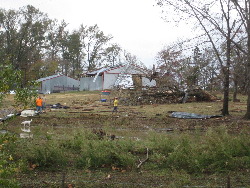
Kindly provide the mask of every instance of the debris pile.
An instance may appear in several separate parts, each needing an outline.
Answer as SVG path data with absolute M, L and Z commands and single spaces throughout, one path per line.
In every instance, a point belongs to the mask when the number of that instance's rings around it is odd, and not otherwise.
M 33 116 L 37 115 L 36 111 L 34 110 L 24 110 L 22 111 L 20 116 L 24 117 Z
M 187 102 L 194 102 L 192 101 L 199 102 L 204 101 L 208 102 L 212 102 L 217 100 L 219 99 L 215 96 L 206 91 L 201 89 L 202 88 L 195 88 L 197 89 L 192 89 L 187 91 L 189 97 L 187 98 L 189 98 Z
M 68 106 L 66 106 L 59 103 L 51 105 L 47 105 L 51 108 L 60 109 L 62 108 L 65 109 L 71 108 Z
M 161 90 L 157 88 L 147 88 L 149 89 L 132 90 L 134 89 L 127 90 L 123 90 L 123 96 L 120 97 L 120 100 L 121 104 L 126 105 L 137 105 L 158 104 L 167 104 L 176 103 L 195 102 L 200 102 L 204 101 L 209 102 L 218 100 L 217 99 L 217 97 L 210 94 L 210 93 L 199 88 L 185 91 L 173 90 Z
M 17 115 L 21 115 L 13 108 L 9 109 L 1 109 L 0 112 L 0 122 L 4 122 L 4 121 L 13 117 Z

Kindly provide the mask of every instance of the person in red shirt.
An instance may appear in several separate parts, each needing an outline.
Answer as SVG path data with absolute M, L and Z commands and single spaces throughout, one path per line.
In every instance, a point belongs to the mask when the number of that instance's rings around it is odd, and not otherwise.
M 36 100 L 36 108 L 37 112 L 41 113 L 42 111 L 42 107 L 43 101 L 41 97 L 39 96 Z

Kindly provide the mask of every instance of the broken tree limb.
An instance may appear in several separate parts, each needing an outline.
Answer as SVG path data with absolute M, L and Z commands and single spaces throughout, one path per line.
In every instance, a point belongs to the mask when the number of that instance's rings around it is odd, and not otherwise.
M 149 149 L 147 148 L 146 147 L 147 151 L 146 158 L 144 160 L 140 160 L 139 158 L 139 164 L 137 165 L 137 169 L 139 169 L 143 163 L 145 163 L 149 158 Z

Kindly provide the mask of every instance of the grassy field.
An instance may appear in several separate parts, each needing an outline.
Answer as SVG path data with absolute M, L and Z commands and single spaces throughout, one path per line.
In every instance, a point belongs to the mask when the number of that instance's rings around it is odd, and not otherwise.
M 9 132 L 8 136 L 2 134 L 2 150 L 5 154 L 8 165 L 13 165 L 12 179 L 8 176 L 1 176 L 18 187 L 146 187 L 224 187 L 228 186 L 235 187 L 249 187 L 250 167 L 250 143 L 249 139 L 250 127 L 250 121 L 242 119 L 246 109 L 246 96 L 240 96 L 240 102 L 235 103 L 230 102 L 230 116 L 207 119 L 179 119 L 170 117 L 170 112 L 175 111 L 214 115 L 220 115 L 222 106 L 222 101 L 179 104 L 173 104 L 129 106 L 119 105 L 119 113 L 112 113 L 112 100 L 115 95 L 103 96 L 98 92 L 76 92 L 74 93 L 62 93 L 46 95 L 48 107 L 45 112 L 37 116 L 29 117 L 23 117 L 17 116 L 1 124 L 1 129 Z M 21 129 L 21 122 L 32 119 L 31 132 L 32 138 L 20 139 Z M 7 97 L 2 109 L 6 109 L 13 105 L 13 95 Z M 69 108 L 49 108 L 49 106 L 58 103 Z M 108 102 L 99 102 L 104 97 L 108 98 Z

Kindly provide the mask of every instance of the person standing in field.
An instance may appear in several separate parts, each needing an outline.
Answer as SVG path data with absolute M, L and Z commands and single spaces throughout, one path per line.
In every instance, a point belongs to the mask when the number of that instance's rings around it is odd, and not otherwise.
M 43 113 L 46 107 L 46 97 L 47 96 L 43 95 L 42 100 L 42 107 Z
M 114 102 L 114 107 L 112 113 L 114 112 L 118 112 L 118 104 L 119 102 L 117 97 L 115 97 Z
M 42 111 L 43 100 L 42 99 L 40 95 L 36 100 L 36 108 L 37 112 L 41 113 Z

